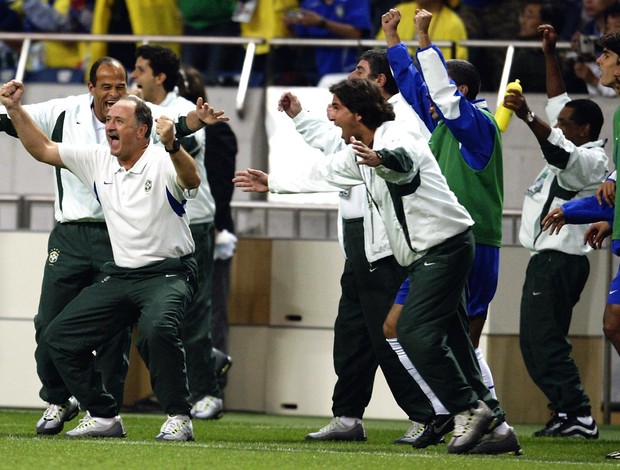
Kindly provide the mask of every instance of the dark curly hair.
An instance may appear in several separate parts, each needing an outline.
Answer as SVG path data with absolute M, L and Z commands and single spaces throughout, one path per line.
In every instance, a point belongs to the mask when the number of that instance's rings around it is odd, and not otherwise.
M 394 120 L 395 116 L 392 105 L 388 103 L 382 95 L 381 90 L 378 84 L 366 79 L 346 79 L 330 86 L 329 91 L 333 94 L 353 113 L 360 115 L 362 123 L 370 129 L 375 130 L 385 122 Z
M 149 62 L 155 76 L 163 72 L 167 76 L 163 84 L 165 90 L 168 92 L 172 91 L 177 84 L 179 79 L 179 75 L 180 61 L 176 54 L 169 48 L 159 45 L 142 45 L 136 48 L 135 58 L 141 57 Z
M 614 32 L 616 33 L 611 33 L 603 35 L 598 41 L 598 43 L 601 47 L 613 52 L 620 56 L 620 32 Z

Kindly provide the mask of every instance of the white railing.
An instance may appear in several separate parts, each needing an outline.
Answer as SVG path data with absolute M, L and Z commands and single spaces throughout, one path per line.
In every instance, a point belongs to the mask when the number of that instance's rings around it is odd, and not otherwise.
M 243 116 L 245 108 L 245 100 L 250 78 L 256 45 L 264 43 L 264 39 L 258 38 L 224 37 L 199 37 L 152 35 L 97 35 L 75 34 L 27 33 L 6 33 L 0 32 L 0 41 L 21 41 L 22 45 L 20 52 L 15 78 L 20 81 L 24 78 L 32 41 L 94 42 L 117 42 L 122 43 L 133 42 L 145 44 L 157 42 L 188 44 L 206 44 L 241 45 L 246 47 L 245 56 L 240 74 L 238 91 L 236 99 L 236 111 L 238 115 Z
M 238 89 L 236 100 L 236 112 L 242 118 L 245 111 L 245 100 L 250 80 L 256 45 L 267 43 L 277 47 L 354 47 L 361 48 L 384 47 L 386 42 L 372 39 L 311 39 L 289 38 L 274 38 L 268 41 L 261 38 L 206 36 L 201 37 L 191 36 L 145 35 L 109 35 L 46 33 L 18 33 L 0 32 L 0 41 L 22 42 L 15 78 L 19 80 L 23 80 L 26 70 L 28 59 L 33 41 L 94 42 L 140 43 L 145 44 L 156 42 L 188 44 L 201 44 L 240 45 L 245 46 L 246 50 L 244 59 L 240 73 Z M 540 48 L 539 41 L 534 41 L 465 40 L 457 43 L 450 41 L 436 41 L 435 44 L 440 47 L 451 47 L 454 55 L 457 44 L 467 47 L 504 48 L 517 47 Z M 571 44 L 567 42 L 558 42 L 557 49 L 569 49 Z M 407 46 L 418 47 L 418 41 L 403 41 Z M 512 56 L 509 52 L 507 57 L 508 61 L 503 68 L 509 70 Z M 503 96 L 501 85 L 499 96 Z

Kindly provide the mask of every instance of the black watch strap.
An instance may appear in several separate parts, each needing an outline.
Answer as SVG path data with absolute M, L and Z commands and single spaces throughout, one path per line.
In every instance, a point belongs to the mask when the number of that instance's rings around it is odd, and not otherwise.
M 169 153 L 175 153 L 179 151 L 180 149 L 180 143 L 178 139 L 175 139 L 172 145 L 172 147 L 173 148 L 169 149 L 166 147 L 163 148 Z

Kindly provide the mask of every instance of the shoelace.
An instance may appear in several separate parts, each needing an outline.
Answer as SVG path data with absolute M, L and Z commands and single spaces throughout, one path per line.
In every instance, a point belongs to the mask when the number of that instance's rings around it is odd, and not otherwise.
M 175 434 L 181 430 L 186 424 L 186 420 L 176 417 L 169 417 L 167 421 L 164 424 L 161 430 L 162 434 Z
M 80 420 L 78 426 L 74 429 L 78 429 L 85 428 L 94 424 L 96 424 L 96 420 L 91 416 L 88 414 L 81 419 Z
M 339 418 L 335 417 L 337 418 L 333 418 L 331 422 L 320 430 L 321 431 L 331 431 L 337 428 L 340 423 L 340 422 Z
M 412 423 L 412 424 L 405 434 L 404 437 L 411 438 L 421 435 L 424 431 L 425 428 L 423 424 L 415 422 Z
M 65 408 L 64 405 L 51 405 L 45 410 L 43 418 L 46 420 L 50 420 L 59 419 L 61 415 Z
M 454 429 L 453 436 L 460 436 L 466 433 L 474 415 L 470 412 L 466 414 L 458 414 L 454 416 Z

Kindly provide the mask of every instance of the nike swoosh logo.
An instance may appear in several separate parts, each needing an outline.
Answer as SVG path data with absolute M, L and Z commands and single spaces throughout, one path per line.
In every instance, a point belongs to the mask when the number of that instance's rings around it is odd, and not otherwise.
M 424 266 L 430 266 L 436 264 L 435 262 L 424 262 Z
M 437 422 L 433 423 L 433 431 L 437 434 L 443 435 L 451 431 L 452 429 L 453 423 L 453 419 L 449 419 L 445 421 L 439 426 L 438 427 L 436 423 Z
M 166 274 L 165 276 L 166 278 L 175 277 L 178 275 L 174 274 Z
M 533 292 L 532 294 L 533 296 L 537 296 L 542 294 L 542 292 Z
M 374 272 L 377 268 L 378 270 L 378 266 L 374 266 L 376 267 L 371 267 L 369 268 L 369 272 Z
M 113 182 L 105 182 L 104 180 L 104 184 L 107 185 L 113 184 Z
M 609 294 L 610 295 L 611 295 L 617 292 L 619 290 L 612 290 L 614 291 L 610 291 Z

